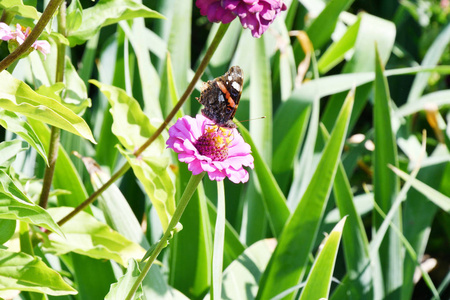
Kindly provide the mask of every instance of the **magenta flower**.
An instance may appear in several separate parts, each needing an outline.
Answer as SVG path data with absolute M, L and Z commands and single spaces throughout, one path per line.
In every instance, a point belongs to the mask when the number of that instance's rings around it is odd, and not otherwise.
M 14 38 L 14 36 L 11 31 L 11 28 L 6 24 L 2 22 L 0 22 L 0 39 L 4 41 L 7 41 Z
M 280 0 L 197 0 L 196 4 L 200 9 L 200 14 L 207 16 L 210 22 L 221 22 L 225 24 L 231 22 L 237 15 L 240 19 L 241 23 L 244 28 L 249 28 L 252 32 L 253 37 L 259 38 L 269 27 L 281 11 L 283 11 L 287 9 L 285 4 Z
M 213 125 L 212 121 L 201 115 L 197 115 L 195 119 L 189 116 L 178 119 L 176 123 L 169 129 L 169 138 L 166 143 L 168 147 L 174 150 L 178 155 L 179 160 L 188 164 L 188 168 L 195 176 L 205 171 L 208 172 L 209 178 L 212 180 L 220 181 L 227 177 L 234 183 L 247 182 L 249 178 L 249 173 L 242 167 L 246 166 L 253 169 L 253 159 L 250 147 L 243 139 L 236 129 L 224 128 Z
M 22 27 L 20 24 L 16 24 L 16 31 L 12 30 L 6 23 L 0 22 L 0 39 L 6 41 L 10 41 L 15 42 L 19 45 L 21 45 L 29 35 L 31 33 L 31 29 Z M 32 44 L 32 48 L 33 48 L 41 52 L 46 59 L 46 55 L 50 53 L 50 45 L 47 41 L 43 40 L 37 40 Z

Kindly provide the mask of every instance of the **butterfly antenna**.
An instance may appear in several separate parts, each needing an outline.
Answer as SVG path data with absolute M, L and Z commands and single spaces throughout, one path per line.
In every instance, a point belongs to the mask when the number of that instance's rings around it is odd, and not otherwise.
M 247 122 L 257 120 L 264 119 L 267 117 L 265 116 L 261 116 L 263 117 L 254 118 L 245 120 L 237 121 L 239 123 Z

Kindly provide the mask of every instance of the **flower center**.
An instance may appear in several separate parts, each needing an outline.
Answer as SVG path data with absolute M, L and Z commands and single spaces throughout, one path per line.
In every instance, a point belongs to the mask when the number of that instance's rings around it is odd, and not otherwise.
M 231 142 L 230 135 L 231 137 L 232 131 L 225 128 L 214 126 L 206 129 L 206 132 L 195 142 L 195 146 L 201 155 L 207 156 L 216 161 L 223 161 L 228 158 L 228 147 Z

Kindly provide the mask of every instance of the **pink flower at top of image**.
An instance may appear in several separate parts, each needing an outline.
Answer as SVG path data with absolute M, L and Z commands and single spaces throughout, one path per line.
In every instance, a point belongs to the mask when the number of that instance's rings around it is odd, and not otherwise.
M 10 40 L 16 41 L 20 46 L 31 33 L 31 29 L 22 27 L 20 24 L 16 24 L 16 30 L 12 30 L 6 23 L 0 22 L 0 39 L 4 41 L 12 41 Z M 50 53 L 50 49 L 51 49 L 50 45 L 47 41 L 43 40 L 37 40 L 32 44 L 32 48 L 33 48 L 41 52 L 46 59 L 46 55 Z
M 221 181 L 227 176 L 233 183 L 247 182 L 249 178 L 249 173 L 244 169 L 244 165 L 253 169 L 253 158 L 250 147 L 244 140 L 236 129 L 218 127 L 211 123 L 213 122 L 200 114 L 193 118 L 188 116 L 178 119 L 176 123 L 169 129 L 169 138 L 166 143 L 168 148 L 173 149 L 178 155 L 179 160 L 188 164 L 188 168 L 195 176 L 205 171 L 207 172 L 211 180 Z
M 238 16 L 243 27 L 251 30 L 253 37 L 259 38 L 269 27 L 281 11 L 283 11 L 287 9 L 286 5 L 280 0 L 196 0 L 196 4 L 200 9 L 200 13 L 205 16 L 207 16 L 210 22 L 221 22 L 225 24 L 230 22 L 237 16 Z

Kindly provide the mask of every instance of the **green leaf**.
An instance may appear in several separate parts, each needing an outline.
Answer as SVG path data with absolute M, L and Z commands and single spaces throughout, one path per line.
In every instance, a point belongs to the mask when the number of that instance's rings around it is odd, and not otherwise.
M 275 251 L 260 283 L 260 288 L 258 292 L 258 299 L 267 299 L 274 296 L 295 285 L 301 280 L 305 272 L 309 253 L 312 250 L 326 204 L 334 179 L 340 158 L 345 138 L 354 98 L 354 89 L 349 94 L 339 115 L 330 139 L 323 152 L 322 157 L 310 182 L 299 204 L 287 222 L 279 239 L 278 245 Z M 292 299 L 292 294 L 287 298 Z
M 7 130 L 15 133 L 26 141 L 37 151 L 47 164 L 48 164 L 46 151 L 41 141 L 34 131 L 32 127 L 28 123 L 21 119 L 19 115 L 11 111 L 0 109 L 0 125 L 4 127 Z M 2 160 L 4 161 L 4 157 L 2 154 Z M 2 165 L 1 161 L 0 165 Z
M 140 17 L 149 18 L 163 18 L 163 16 L 139 3 L 129 0 L 100 0 L 96 5 L 90 8 L 83 10 L 82 17 L 82 25 L 75 31 L 70 32 L 68 37 L 71 47 L 83 43 L 93 37 L 102 27 L 116 23 L 122 20 L 127 20 Z M 68 23 L 76 22 L 71 19 L 67 19 Z M 75 15 L 71 15 L 70 18 L 79 18 Z
M 97 81 L 93 80 L 90 82 L 99 87 L 102 92 L 106 95 L 112 107 L 110 111 L 113 116 L 114 122 L 112 128 L 113 132 L 118 138 L 121 143 L 128 151 L 119 149 L 129 162 L 138 178 L 143 184 L 146 192 L 150 198 L 157 211 L 164 230 L 168 226 L 171 216 L 175 210 L 174 189 L 172 181 L 167 171 L 168 163 L 168 158 L 162 157 L 162 153 L 165 147 L 164 139 L 161 135 L 137 158 L 131 153 L 134 151 L 148 140 L 156 130 L 150 123 L 149 119 L 142 111 L 138 103 L 135 99 L 130 97 L 121 89 L 111 86 L 102 84 Z
M 108 225 L 128 239 L 139 244 L 146 249 L 150 247 L 150 246 L 135 215 L 132 210 L 129 204 L 118 187 L 113 182 L 110 187 L 99 196 L 99 201 L 100 207 L 104 213 Z M 98 189 L 106 183 L 110 178 L 100 167 L 94 160 L 88 157 L 81 157 L 90 176 L 94 189 Z
M 152 63 L 150 57 L 149 49 L 142 40 L 148 30 L 145 26 L 143 20 L 138 19 L 133 21 L 133 28 L 130 28 L 127 22 L 123 21 L 119 23 L 125 33 L 131 44 L 137 59 L 137 65 L 139 73 L 140 84 L 142 89 L 142 94 L 147 115 L 151 118 L 162 119 L 162 114 L 158 98 L 160 90 L 160 77 Z
M 92 135 L 91 131 L 85 121 L 70 110 L 60 103 L 50 98 L 38 94 L 22 81 L 16 79 L 6 71 L 0 72 L 0 107 L 26 116 L 65 130 L 85 138 L 95 143 L 94 137 Z
M 394 201 L 399 190 L 399 179 L 388 169 L 388 164 L 398 166 L 397 149 L 391 123 L 390 102 L 389 88 L 386 77 L 383 74 L 384 69 L 379 55 L 377 53 L 376 60 L 376 70 L 374 102 L 374 141 L 375 145 L 374 158 L 374 174 L 373 178 L 375 203 L 387 214 Z M 380 248 L 379 252 L 386 296 L 392 299 L 399 299 L 402 283 L 403 257 L 401 249 L 401 242 L 397 235 L 391 229 L 386 235 Z M 374 227 L 377 231 L 383 221 L 379 214 L 373 213 L 373 220 Z M 399 228 L 401 228 L 400 222 L 401 210 L 399 209 L 392 222 Z
M 31 256 L 23 253 L 16 253 L 0 249 L 0 261 L 2 262 L 0 265 L 0 291 L 12 290 L 16 290 L 43 293 L 56 296 L 65 295 L 73 295 L 77 294 L 77 291 L 67 284 L 58 273 L 47 266 L 40 258 Z
M 69 33 L 73 31 L 75 31 L 81 26 L 82 22 L 82 12 L 83 8 L 79 0 L 73 0 L 67 8 L 66 15 L 66 28 Z
M 334 0 L 330 1 L 320 14 L 311 24 L 306 31 L 315 49 L 321 48 L 330 38 L 335 29 L 340 13 L 349 7 L 354 0 Z
M 166 277 L 164 276 L 162 268 L 159 265 L 153 264 L 144 280 L 142 284 L 142 288 L 146 299 L 163 299 L 182 300 L 186 300 L 190 299 L 180 292 L 169 285 L 166 281 Z
M 432 202 L 439 207 L 445 212 L 450 213 L 450 198 L 417 179 L 413 178 L 410 178 L 411 176 L 397 168 L 393 168 L 394 172 L 401 178 L 406 181 L 411 180 L 411 184 L 415 189 L 421 193 L 426 197 Z
M 345 218 L 347 225 L 343 230 L 343 240 L 345 260 L 349 282 L 345 284 L 347 290 L 351 290 L 353 295 L 361 298 L 368 297 L 367 291 L 371 284 L 371 275 L 367 267 L 370 263 L 369 252 L 369 243 L 362 220 L 355 206 L 353 195 L 349 181 L 345 172 L 343 164 L 340 161 L 335 178 L 333 189 L 336 204 L 339 210 L 340 217 Z M 330 135 L 322 124 L 322 132 L 328 141 Z M 373 203 L 373 198 L 370 202 Z M 360 200 L 355 203 L 360 203 Z
M 273 131 L 277 133 L 273 137 L 273 147 L 272 170 L 279 184 L 283 191 L 286 190 L 291 178 L 291 172 L 303 141 L 311 112 L 311 101 L 308 99 L 296 98 L 294 103 L 291 98 L 292 97 L 299 97 L 303 96 L 298 94 L 294 94 L 288 99 L 291 99 L 287 105 L 282 105 L 276 112 L 274 119 Z
M 360 19 L 358 31 L 353 50 L 353 54 L 351 58 L 345 65 L 342 72 L 345 73 L 353 73 L 354 76 L 362 73 L 360 72 L 375 71 L 375 65 L 366 62 L 374 61 L 376 56 L 373 44 L 377 44 L 382 61 L 386 63 L 390 56 L 394 45 L 396 33 L 395 25 L 391 22 L 366 13 L 362 13 L 357 16 Z M 336 119 L 337 114 L 344 101 L 345 93 L 340 93 L 330 97 L 326 108 L 322 115 L 322 121 L 330 131 Z M 353 109 L 349 130 L 351 130 L 365 107 L 372 88 L 371 83 L 357 88 L 355 94 L 355 105 Z
M 264 271 L 276 245 L 276 241 L 273 239 L 265 239 L 255 243 L 245 250 L 223 273 L 222 299 L 254 299 L 258 290 L 258 284 L 263 272 Z
M 343 60 L 345 55 L 348 51 L 354 47 L 358 35 L 359 27 L 360 29 L 361 18 L 359 17 L 356 22 L 347 28 L 347 30 L 343 36 L 332 44 L 323 54 L 318 61 L 318 67 L 319 71 L 323 74 L 327 72 Z
M 286 199 L 269 168 L 259 152 L 248 131 L 239 122 L 238 124 L 239 130 L 247 143 L 251 146 L 252 154 L 254 158 L 255 172 L 258 178 L 263 196 L 262 199 L 264 203 L 272 230 L 275 236 L 279 236 L 280 235 L 287 220 L 290 214 L 289 210 L 286 204 Z
M 434 104 L 439 108 L 445 106 L 450 105 L 450 90 L 442 90 L 430 93 L 423 96 L 413 102 L 409 102 L 398 108 L 395 112 L 395 117 L 404 117 L 413 114 L 417 112 L 426 110 L 427 105 Z
M 224 257 L 224 266 L 226 267 L 240 255 L 246 248 L 239 239 L 239 235 L 229 222 L 226 219 L 225 230 L 225 234 Z M 216 213 L 216 208 L 212 202 L 207 198 L 208 215 L 210 219 L 211 228 L 213 231 L 215 224 L 216 217 L 217 211 Z
M 417 269 L 417 264 L 421 259 L 426 250 L 426 246 L 430 237 L 429 233 L 435 220 L 436 214 L 439 210 L 439 207 L 429 199 L 440 199 L 437 197 L 433 196 L 433 192 L 429 190 L 424 190 L 422 194 L 416 187 L 416 181 L 422 184 L 427 185 L 427 189 L 431 187 L 435 191 L 447 187 L 447 180 L 445 175 L 445 171 L 448 167 L 448 157 L 444 156 L 436 157 L 431 156 L 422 163 L 422 166 L 417 176 L 417 179 L 411 180 L 407 177 L 403 178 L 403 173 L 396 174 L 401 178 L 410 182 L 413 188 L 408 191 L 407 200 L 402 204 L 403 218 L 403 224 L 409 224 L 403 228 L 405 238 L 407 239 L 417 254 L 418 259 L 414 259 L 409 256 L 405 256 L 404 269 L 404 277 L 402 289 L 402 299 L 407 300 L 412 298 L 412 294 L 415 286 L 413 280 L 414 274 Z M 450 209 L 450 200 L 447 199 L 448 206 Z
M 160 34 L 167 43 L 167 50 L 171 56 L 177 93 L 180 95 L 184 92 L 188 84 L 188 71 L 191 66 L 191 50 L 192 33 L 191 31 L 193 0 L 168 0 L 162 2 L 163 4 L 159 11 L 167 17 L 166 22 L 159 22 L 163 27 Z
M 330 234 L 325 240 L 325 243 L 319 253 L 312 267 L 304 288 L 300 296 L 300 300 L 315 299 L 319 299 L 323 298 L 328 299 L 334 266 L 335 265 L 337 253 L 346 219 L 345 216 L 334 228 Z
M 4 170 L 0 170 L 0 219 L 20 220 L 21 221 L 43 227 L 56 233 L 62 236 L 64 235 L 59 227 L 51 217 L 46 210 L 35 204 L 29 199 L 21 189 Z
M 8 241 L 14 234 L 16 226 L 16 220 L 0 219 L 0 228 L 2 229 L 0 232 L 0 245 L 2 245 Z
M 35 19 L 35 20 L 39 19 L 40 15 L 37 11 L 35 7 L 28 5 L 24 5 L 22 0 L 2 0 L 0 3 L 0 8 L 3 9 L 7 10 L 8 13 L 10 13 L 21 16 L 21 17 Z
M 119 278 L 118 282 L 111 285 L 111 288 L 108 294 L 106 295 L 105 300 L 125 299 L 132 287 L 141 272 L 139 268 L 138 263 L 132 258 L 128 264 L 128 267 L 126 272 L 123 276 Z M 134 295 L 131 299 L 135 300 L 142 299 L 142 283 Z
M 52 234 L 45 242 L 43 246 L 45 250 L 52 254 L 59 255 L 72 252 L 98 259 L 111 259 L 124 266 L 125 266 L 130 258 L 140 259 L 144 255 L 145 250 L 137 244 L 130 241 L 112 229 L 107 225 L 98 221 L 92 216 L 84 212 L 80 212 L 62 227 L 66 239 Z M 73 210 L 72 208 L 64 207 L 50 208 L 47 211 L 56 219 L 61 219 Z
M 183 225 L 183 230 L 179 231 L 170 242 L 170 265 L 169 284 L 192 299 L 199 298 L 209 289 L 211 281 L 212 245 L 212 226 L 210 224 L 210 218 L 203 183 L 200 183 L 194 193 L 179 222 Z M 179 163 L 179 173 L 177 187 L 178 196 L 180 197 L 193 175 L 188 169 L 186 163 Z M 192 276 L 192 269 L 196 269 L 195 276 Z
M 28 149 L 28 147 L 23 147 L 25 143 L 20 140 L 13 140 L 11 141 L 7 141 L 0 143 L 0 166 L 3 167 L 9 167 L 15 159 L 18 153 L 20 153 L 20 152 Z
M 78 115 L 83 115 L 87 107 L 91 107 L 91 99 L 87 95 L 87 90 L 85 85 L 72 64 L 70 59 L 66 55 L 65 62 L 65 75 L 64 83 L 59 82 L 54 84 L 51 86 L 42 85 L 35 91 L 42 95 L 53 99 L 61 103 L 65 106 L 69 108 Z
M 450 24 L 447 24 L 442 31 L 433 42 L 433 43 L 428 50 L 421 64 L 422 66 L 427 67 L 433 67 L 437 65 L 443 53 L 448 53 L 448 45 L 450 41 Z M 424 90 L 428 83 L 431 73 L 427 72 L 428 73 L 421 73 L 416 76 L 413 83 L 408 96 L 407 102 L 413 102 L 417 101 L 422 94 Z
M 60 189 L 70 191 L 70 194 L 64 194 L 58 195 L 58 206 L 67 206 L 76 207 L 86 199 L 88 195 L 79 175 L 69 156 L 63 147 L 60 145 L 52 184 L 55 189 Z M 42 142 L 45 149 L 48 149 L 50 141 L 50 129 L 43 123 L 29 118 L 29 123 Z M 84 211 L 91 213 L 91 208 L 87 207 Z

